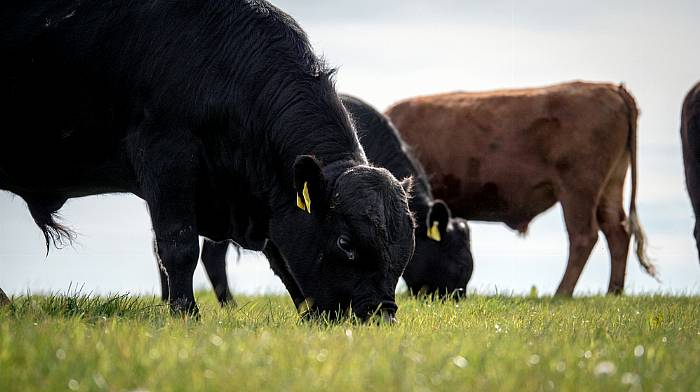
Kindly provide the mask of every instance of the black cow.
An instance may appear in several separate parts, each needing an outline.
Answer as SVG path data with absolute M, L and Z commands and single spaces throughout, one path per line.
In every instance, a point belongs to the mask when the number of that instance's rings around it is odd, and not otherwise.
M 416 218 L 417 225 L 415 253 L 405 270 L 403 276 L 410 290 L 414 293 L 462 295 L 473 271 L 473 262 L 470 247 L 470 235 L 467 223 L 464 219 L 452 218 L 449 208 L 443 201 L 434 199 L 425 173 L 421 165 L 413 156 L 409 148 L 402 140 L 398 132 L 388 118 L 367 103 L 353 96 L 342 95 L 340 99 L 354 121 L 363 147 L 371 163 L 387 168 L 397 178 L 413 177 L 413 190 L 409 205 Z M 225 267 L 225 260 L 228 244 L 205 241 L 203 246 L 202 261 L 220 304 L 227 304 L 232 298 L 228 284 Z M 161 282 L 165 282 L 165 277 L 161 276 Z
M 693 87 L 693 89 L 686 95 L 683 105 L 681 123 L 681 131 L 682 147 L 687 187 L 696 219 L 695 223 L 694 232 L 699 258 L 700 260 L 700 223 L 698 220 L 698 214 L 700 214 L 700 82 Z
M 2 136 L 0 147 L 0 187 L 22 197 L 48 242 L 58 244 L 70 238 L 70 231 L 56 222 L 53 216 L 68 198 L 112 192 L 130 192 L 147 201 L 159 257 L 168 277 L 170 306 L 175 311 L 197 312 L 191 283 L 199 252 L 198 235 L 218 241 L 232 240 L 246 248 L 263 251 L 297 304 L 334 315 L 350 307 L 362 319 L 379 309 L 390 318 L 395 313 L 394 289 L 414 249 L 413 224 L 405 189 L 411 181 L 399 182 L 386 170 L 369 165 L 350 120 L 335 91 L 330 72 L 314 54 L 303 31 L 290 17 L 264 1 L 232 1 L 202 0 L 176 2 L 71 0 L 51 1 L 6 0 L 0 16 L 0 65 Z
M 389 119 L 366 102 L 350 95 L 341 95 L 342 102 L 354 120 L 361 142 L 370 162 L 387 169 L 397 178 L 413 177 L 413 190 L 409 205 L 416 219 L 415 253 L 402 275 L 412 293 L 441 294 L 453 294 L 462 295 L 473 272 L 473 262 L 470 247 L 470 234 L 466 219 L 453 218 L 446 203 L 433 197 L 427 176 L 421 164 L 414 157 L 409 146 L 402 139 L 399 133 Z

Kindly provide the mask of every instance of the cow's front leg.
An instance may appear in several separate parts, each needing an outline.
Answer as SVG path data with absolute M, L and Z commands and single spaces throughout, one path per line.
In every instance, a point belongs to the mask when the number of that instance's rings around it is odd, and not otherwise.
M 156 237 L 156 246 L 158 255 L 167 275 L 168 301 L 173 312 L 197 315 L 198 311 L 193 294 L 193 276 L 199 253 L 199 245 L 197 233 L 193 222 L 174 221 L 175 220 L 154 220 L 154 230 Z
M 168 276 L 166 272 L 165 267 L 162 263 L 158 251 L 157 241 L 154 238 L 153 243 L 153 249 L 156 260 L 161 286 L 161 298 L 164 302 L 168 301 L 169 297 L 169 293 Z
M 288 264 L 277 248 L 271 240 L 268 240 L 262 252 L 267 258 L 273 271 L 282 281 L 289 293 L 297 310 L 301 306 L 305 299 L 304 295 L 294 275 L 292 274 Z
M 168 299 L 172 312 L 197 315 L 198 311 L 193 294 L 193 276 L 199 255 L 199 243 L 196 222 L 196 188 L 198 172 L 198 157 L 197 144 L 187 132 L 174 132 L 162 135 L 150 132 L 135 143 L 133 159 L 135 171 L 139 176 L 139 183 L 141 195 L 147 203 L 155 236 L 155 252 L 167 278 L 167 285 L 163 282 L 162 288 L 169 291 L 162 296 Z

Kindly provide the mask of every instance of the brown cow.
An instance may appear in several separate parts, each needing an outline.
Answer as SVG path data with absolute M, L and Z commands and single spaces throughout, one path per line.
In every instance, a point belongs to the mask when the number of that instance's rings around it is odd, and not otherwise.
M 634 234 L 638 260 L 650 275 L 655 276 L 655 269 L 645 256 L 645 238 L 638 220 L 635 203 L 637 182 L 636 149 L 636 127 L 638 113 L 634 98 L 620 85 L 574 82 L 549 87 L 476 93 L 453 93 L 407 99 L 389 108 L 386 113 L 400 131 L 405 140 L 414 147 L 418 157 L 430 175 L 434 194 L 449 204 L 456 215 L 467 219 L 502 222 L 524 234 L 532 219 L 558 202 L 561 203 L 570 243 L 568 265 L 556 294 L 570 296 L 598 237 L 598 229 L 602 230 L 607 239 L 611 255 L 611 274 L 608 293 L 621 293 L 624 286 L 626 264 L 630 238 Z M 623 187 L 627 170 L 631 163 L 632 186 L 628 220 L 623 207 Z
M 700 82 L 693 87 L 687 95 L 684 101 L 682 112 L 681 127 L 681 134 L 683 154 L 687 188 L 696 219 L 695 223 L 694 234 L 699 255 L 700 257 L 700 222 L 697 215 L 700 214 Z

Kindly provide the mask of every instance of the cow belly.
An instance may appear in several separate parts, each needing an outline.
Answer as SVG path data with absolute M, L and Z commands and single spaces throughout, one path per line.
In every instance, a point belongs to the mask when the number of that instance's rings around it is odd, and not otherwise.
M 552 207 L 557 201 L 551 181 L 541 179 L 527 183 L 518 182 L 495 178 L 486 178 L 479 181 L 465 182 L 458 181 L 456 177 L 449 175 L 445 176 L 434 176 L 431 180 L 435 196 L 444 200 L 450 205 L 455 215 L 471 220 L 498 222 L 503 222 L 515 230 L 525 231 L 530 221 L 537 215 Z M 527 177 L 513 175 L 512 178 L 522 179 Z
M 19 194 L 38 193 L 46 193 L 59 194 L 69 198 L 105 193 L 120 192 L 132 192 L 137 194 L 133 173 L 123 154 L 116 151 L 103 150 L 99 153 L 82 152 L 93 147 L 89 144 L 77 143 L 69 148 L 62 148 L 59 144 L 52 149 L 45 145 L 34 148 L 22 148 L 16 145 L 14 152 L 4 154 L 0 161 L 0 188 Z

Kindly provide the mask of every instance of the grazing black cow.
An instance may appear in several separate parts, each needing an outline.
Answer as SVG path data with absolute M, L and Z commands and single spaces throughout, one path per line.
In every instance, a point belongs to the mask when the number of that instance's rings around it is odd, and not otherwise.
M 700 225 L 698 219 L 698 214 L 700 214 L 700 83 L 697 83 L 687 95 L 683 103 L 681 125 L 681 137 L 687 188 L 696 219 L 695 223 L 694 232 L 699 257 L 700 259 Z
M 48 242 L 60 243 L 70 237 L 70 231 L 56 222 L 53 216 L 68 198 L 112 192 L 131 192 L 147 201 L 160 259 L 168 278 L 170 307 L 175 311 L 197 312 L 191 281 L 199 253 L 198 235 L 218 241 L 232 240 L 246 248 L 263 251 L 297 304 L 334 315 L 352 306 L 353 312 L 364 320 L 378 309 L 390 319 L 395 312 L 394 289 L 414 249 L 413 224 L 406 193 L 409 182 L 400 183 L 387 170 L 369 165 L 350 120 L 335 91 L 330 72 L 314 54 L 303 31 L 290 17 L 264 1 L 112 1 L 82 0 L 42 1 L 10 0 L 3 3 L 0 18 L 0 74 L 3 128 L 0 149 L 0 187 L 22 197 Z
M 353 118 L 363 147 L 370 162 L 387 169 L 397 178 L 413 177 L 413 193 L 408 205 L 416 217 L 415 251 L 414 256 L 404 272 L 403 276 L 409 288 L 415 293 L 462 294 L 473 272 L 473 262 L 470 247 L 470 234 L 466 220 L 459 218 L 452 218 L 450 210 L 442 200 L 434 199 L 427 176 L 421 164 L 414 158 L 409 146 L 404 143 L 396 129 L 389 119 L 366 102 L 348 95 L 341 95 L 342 102 Z
M 413 190 L 409 205 L 416 218 L 417 224 L 417 231 L 415 235 L 415 253 L 405 270 L 403 276 L 410 290 L 414 293 L 462 295 L 473 271 L 473 262 L 470 247 L 470 235 L 467 223 L 464 219 L 452 218 L 449 208 L 443 201 L 434 199 L 427 177 L 420 163 L 414 159 L 409 147 L 405 144 L 389 119 L 367 103 L 353 96 L 341 95 L 341 101 L 355 122 L 360 141 L 371 163 L 387 168 L 397 178 L 413 177 Z M 215 243 L 207 241 L 203 244 L 202 261 L 221 305 L 227 303 L 232 299 L 229 289 L 225 267 L 225 257 L 229 243 Z M 163 275 L 160 282 L 166 282 Z

